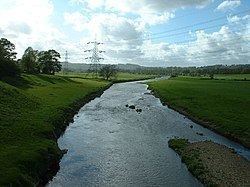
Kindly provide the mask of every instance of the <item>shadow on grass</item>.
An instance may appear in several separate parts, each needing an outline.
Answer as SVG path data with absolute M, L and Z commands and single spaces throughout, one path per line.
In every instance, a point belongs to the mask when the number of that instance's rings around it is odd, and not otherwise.
M 35 76 L 44 81 L 52 84 L 60 83 L 71 82 L 75 83 L 77 82 L 71 79 L 69 78 L 71 77 L 67 77 L 59 76 L 51 75 L 37 74 L 39 75 L 35 75 Z
M 27 89 L 32 87 L 33 86 L 45 86 L 49 84 L 66 83 L 74 83 L 78 84 L 79 82 L 73 80 L 69 77 L 67 77 L 51 75 L 37 74 L 39 75 L 29 74 L 22 74 L 21 77 L 3 77 L 1 81 L 20 89 Z
M 26 89 L 31 88 L 31 85 L 30 85 L 28 80 L 27 80 L 22 77 L 6 77 L 2 78 L 2 81 L 12 86 L 22 89 Z

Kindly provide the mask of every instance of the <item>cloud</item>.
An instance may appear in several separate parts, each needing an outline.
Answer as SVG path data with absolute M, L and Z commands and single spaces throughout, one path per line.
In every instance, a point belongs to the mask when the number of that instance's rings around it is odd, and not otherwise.
M 13 22 L 9 24 L 7 28 L 7 30 L 10 30 L 16 33 L 31 34 L 32 29 L 31 28 L 28 24 L 24 23 L 15 23 Z
M 236 23 L 248 21 L 249 23 L 250 19 L 250 15 L 246 15 L 242 17 L 235 15 L 231 16 L 231 15 L 227 17 L 228 22 L 231 23 Z
M 155 61 L 156 64 L 161 64 L 161 66 L 200 66 L 204 65 L 227 64 L 235 64 L 250 63 L 249 58 L 249 45 L 250 41 L 249 32 L 246 36 L 247 24 L 241 32 L 236 32 L 232 31 L 229 27 L 223 26 L 219 31 L 211 33 L 207 33 L 202 30 L 195 32 L 196 41 L 180 44 L 170 44 L 162 42 L 160 43 L 153 43 L 149 41 L 143 43 L 142 50 L 144 53 L 143 59 L 139 60 L 145 62 L 150 62 L 144 65 L 153 65 Z
M 142 42 L 144 31 L 140 29 L 136 23 L 131 19 L 121 16 L 114 14 L 98 14 L 91 19 L 89 23 L 89 27 L 96 31 L 95 33 L 98 39 L 104 42 L 106 51 L 105 56 L 108 59 L 105 61 L 109 61 L 113 57 L 112 61 L 119 62 L 120 59 L 125 59 L 132 58 L 136 56 L 141 56 L 141 52 L 139 48 L 142 44 Z
M 68 50 L 71 62 L 86 62 L 83 58 L 90 54 L 84 54 L 82 49 L 90 49 L 92 46 L 85 44 L 96 37 L 98 41 L 104 42 L 104 45 L 99 46 L 101 50 L 106 50 L 106 53 L 102 54 L 105 58 L 104 63 L 134 63 L 146 66 L 197 66 L 213 64 L 224 64 L 249 63 L 249 50 L 250 16 L 228 16 L 229 27 L 221 27 L 218 31 L 210 33 L 202 30 L 189 34 L 196 39 L 191 42 L 185 43 L 173 44 L 165 42 L 158 42 L 150 39 L 145 41 L 149 27 L 165 23 L 175 16 L 175 10 L 179 9 L 183 9 L 190 6 L 197 7 L 201 7 L 206 5 L 213 0 L 178 0 L 174 1 L 162 0 L 142 0 L 138 1 L 126 0 L 121 1 L 111 0 L 70 0 L 70 4 L 77 4 L 78 9 L 73 8 L 62 13 L 64 22 L 60 23 L 53 22 L 55 8 L 51 0 L 38 0 L 34 1 L 24 0 L 1 0 L 0 12 L 0 16 L 6 18 L 0 20 L 0 34 L 16 44 L 17 51 L 20 57 L 27 46 L 42 50 L 53 48 L 61 52 L 62 56 L 65 51 Z M 57 26 L 69 26 L 78 32 L 76 37 L 72 35 L 72 31 L 66 31 L 67 37 L 62 29 L 57 28 Z M 223 1 L 224 5 L 220 7 L 227 7 Z M 75 37 L 75 43 L 71 38 Z
M 110 0 L 100 0 L 96 1 L 84 0 L 71 0 L 71 3 L 75 4 L 82 5 L 84 12 L 66 13 L 64 15 L 65 23 L 71 24 L 76 31 L 89 30 L 92 39 L 97 35 L 97 39 L 103 41 L 105 44 L 106 53 L 104 54 L 105 58 L 105 62 L 124 63 L 136 61 L 136 59 L 150 62 L 153 59 L 157 59 L 151 55 L 146 57 L 143 49 L 145 35 L 147 35 L 146 27 L 164 23 L 175 16 L 174 15 L 173 11 L 178 8 L 184 8 L 190 6 L 203 6 L 212 1 L 210 0 L 194 0 L 188 1 L 184 0 L 170 1 L 161 0 L 157 1 L 153 0 L 144 0 L 135 2 L 131 0 L 118 1 Z M 165 55 L 165 51 L 161 49 L 162 53 L 162 58 L 157 57 L 159 64 Z M 132 18 L 126 15 L 127 13 L 135 15 Z M 88 14 L 84 14 L 87 12 L 91 12 L 91 16 L 87 18 Z M 100 13 L 100 10 L 105 10 L 106 13 Z
M 239 23 L 231 21 L 230 27 L 223 26 L 219 31 L 211 33 L 206 33 L 203 29 L 194 33 L 189 34 L 196 38 L 196 40 L 187 43 L 179 44 L 171 44 L 164 42 L 156 43 L 150 40 L 145 40 L 145 34 L 147 34 L 147 30 L 139 25 L 137 20 L 125 17 L 121 15 L 112 13 L 100 13 L 94 15 L 87 23 L 85 26 L 91 30 L 97 31 L 91 35 L 94 40 L 94 35 L 97 34 L 97 39 L 104 42 L 104 46 L 99 46 L 107 51 L 105 54 L 101 54 L 105 57 L 104 63 L 135 63 L 146 66 L 195 66 L 219 64 L 249 63 L 249 55 L 248 51 L 250 38 L 246 37 L 249 32 L 249 16 L 247 15 L 242 17 L 232 18 L 234 20 L 244 20 L 239 27 L 239 31 L 234 31 L 235 25 Z M 85 49 L 92 47 L 85 45 Z M 86 39 L 83 43 L 87 43 Z M 75 48 L 75 52 L 79 49 Z
M 174 13 L 168 12 L 163 12 L 165 13 L 159 14 L 145 13 L 141 14 L 139 19 L 136 21 L 139 21 L 141 25 L 141 26 L 146 27 L 147 25 L 151 26 L 161 24 L 166 22 L 172 18 L 174 18 Z
M 175 9 L 183 8 L 191 6 L 203 6 L 212 1 L 208 0 L 177 0 L 173 1 L 163 0 L 143 0 L 139 1 L 129 0 L 120 1 L 112 0 L 106 0 L 106 7 L 111 8 L 113 8 L 122 12 L 129 12 L 140 13 L 138 14 L 145 12 L 158 13 L 160 12 L 171 11 Z
M 175 16 L 173 12 L 177 9 L 189 7 L 191 6 L 202 7 L 206 5 L 213 0 L 177 0 L 173 1 L 163 0 L 139 0 L 141 1 L 127 0 L 120 1 L 114 0 L 71 0 L 70 3 L 80 4 L 84 6 L 82 7 L 87 7 L 93 11 L 99 9 L 104 10 L 107 12 L 114 12 L 122 14 L 130 13 L 134 14 L 140 18 L 137 20 L 143 21 L 142 25 L 150 25 L 150 26 L 167 22 L 167 21 Z
M 64 15 L 65 24 L 72 25 L 74 30 L 78 31 L 82 31 L 87 28 L 87 25 L 86 25 L 88 21 L 86 17 L 85 17 L 79 12 L 75 12 L 71 13 L 65 12 Z
M 29 46 L 34 46 L 38 43 L 40 43 L 40 49 L 46 49 L 45 47 L 49 45 L 50 41 L 59 39 L 64 37 L 63 33 L 57 29 L 51 21 L 51 17 L 54 10 L 54 6 L 50 0 L 38 0 L 34 1 L 26 0 L 18 1 L 20 0 L 1 0 L 0 13 L 0 17 L 5 19 L 0 19 L 0 27 L 2 31 L 2 36 L 7 38 L 16 45 L 16 50 L 18 53 L 18 58 L 22 55 L 24 50 Z
M 221 11 L 225 11 L 229 9 L 234 9 L 241 5 L 241 1 L 239 0 L 227 0 L 225 1 L 224 1 L 219 5 L 218 6 L 216 9 L 216 10 Z

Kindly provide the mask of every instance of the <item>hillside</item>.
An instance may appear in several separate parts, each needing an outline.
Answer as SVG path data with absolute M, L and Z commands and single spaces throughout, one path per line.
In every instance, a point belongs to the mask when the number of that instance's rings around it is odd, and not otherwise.
M 9 79 L 7 83 L 0 81 L 0 132 L 0 186 L 32 186 L 38 183 L 40 179 L 49 176 L 47 168 L 51 167 L 55 168 L 58 160 L 62 155 L 56 143 L 56 139 L 68 124 L 74 114 L 84 102 L 91 98 L 90 96 L 108 86 L 108 82 L 91 80 L 73 79 L 57 76 L 35 75 L 23 75 L 21 79 L 17 80 Z

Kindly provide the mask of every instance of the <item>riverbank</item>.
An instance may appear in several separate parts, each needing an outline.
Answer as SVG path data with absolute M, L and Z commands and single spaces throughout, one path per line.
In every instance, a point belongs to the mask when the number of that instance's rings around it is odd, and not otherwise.
M 214 80 L 183 77 L 178 77 L 165 80 L 156 81 L 148 83 L 150 91 L 151 89 L 155 95 L 161 99 L 162 103 L 188 117 L 192 120 L 222 135 L 240 143 L 246 147 L 250 148 L 250 130 L 249 126 L 250 116 L 250 112 L 249 108 L 250 104 L 249 92 L 250 88 L 250 81 L 244 81 L 220 80 Z
M 0 162 L 0 186 L 32 186 L 40 184 L 44 184 L 54 175 L 58 168 L 59 161 L 63 153 L 58 147 L 57 143 L 57 139 L 72 120 L 75 113 L 86 103 L 97 96 L 101 95 L 103 91 L 109 87 L 112 83 L 99 80 L 86 80 L 75 78 L 70 78 L 59 76 L 35 75 L 23 75 L 20 80 L 6 79 L 5 82 L 0 81 L 0 117 Z
M 169 147 L 176 151 L 180 155 L 182 160 L 187 166 L 190 172 L 202 182 L 206 186 L 250 186 L 250 162 L 243 157 L 236 154 L 234 150 L 230 149 L 225 146 L 221 145 L 208 141 L 202 142 L 190 143 L 185 139 L 172 139 L 168 141 Z

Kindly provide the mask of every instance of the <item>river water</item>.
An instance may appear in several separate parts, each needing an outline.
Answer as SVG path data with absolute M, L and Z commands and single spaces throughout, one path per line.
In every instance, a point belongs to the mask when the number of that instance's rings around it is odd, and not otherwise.
M 61 149 L 68 149 L 67 155 L 66 153 L 60 163 L 60 169 L 55 177 L 49 182 L 48 187 L 56 187 L 63 186 L 67 187 L 80 186 L 183 186 L 203 186 L 200 182 L 189 173 L 186 167 L 181 161 L 179 157 L 173 150 L 168 147 L 168 140 L 172 137 L 177 136 L 183 138 L 187 138 L 191 141 L 210 140 L 227 146 L 236 149 L 237 152 L 249 159 L 250 157 L 250 151 L 239 145 L 207 129 L 202 127 L 188 119 L 184 116 L 167 107 L 162 105 L 159 99 L 150 94 L 146 84 L 139 82 L 132 82 L 115 84 L 103 93 L 101 97 L 93 100 L 81 108 L 78 114 L 74 116 L 74 121 L 66 130 L 64 134 L 59 138 L 58 142 Z M 137 110 L 126 107 L 126 104 L 131 105 L 135 105 L 136 109 L 142 109 L 142 112 L 135 112 Z M 203 136 L 196 134 L 203 133 Z M 192 124 L 193 128 L 189 128 Z

